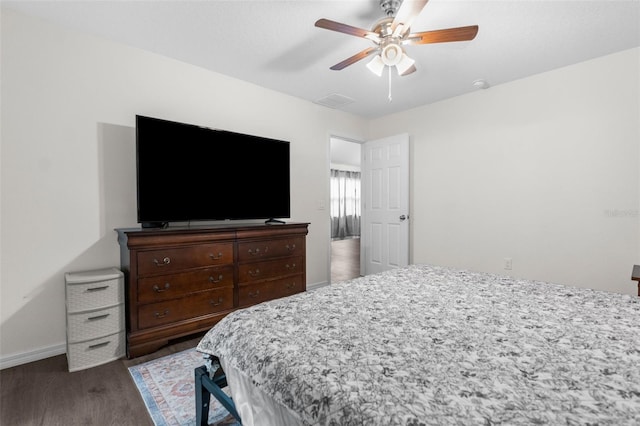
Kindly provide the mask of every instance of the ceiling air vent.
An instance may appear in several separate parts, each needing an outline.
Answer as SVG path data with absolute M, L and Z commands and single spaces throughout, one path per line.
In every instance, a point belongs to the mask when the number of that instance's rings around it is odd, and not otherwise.
M 314 103 L 325 106 L 331 108 L 338 108 L 343 107 L 356 101 L 355 100 L 346 96 L 334 93 L 326 96 L 322 98 L 316 100 Z

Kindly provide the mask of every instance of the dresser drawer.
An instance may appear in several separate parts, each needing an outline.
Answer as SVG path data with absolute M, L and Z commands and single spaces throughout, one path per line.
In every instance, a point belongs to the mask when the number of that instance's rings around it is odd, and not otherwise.
M 225 265 L 227 266 L 215 267 L 178 274 L 170 274 L 138 279 L 138 303 L 150 303 L 184 296 L 190 293 L 209 290 L 214 288 L 225 287 L 233 287 L 234 279 L 233 281 L 234 270 L 233 265 Z
M 258 283 L 241 285 L 239 288 L 239 302 L 238 300 L 239 307 L 245 307 L 277 298 L 278 289 L 274 281 L 270 281 Z
M 110 308 L 88 312 L 72 313 L 68 315 L 67 322 L 67 338 L 70 343 L 76 343 L 122 331 L 125 329 L 124 313 L 123 304 L 119 304 Z
M 175 299 L 144 305 L 138 306 L 138 327 L 142 329 L 145 328 L 154 327 L 200 316 L 232 309 L 233 307 L 233 287 L 225 287 L 197 293 L 179 299 Z
M 284 297 L 288 296 L 302 292 L 306 290 L 306 283 L 304 282 L 303 275 L 296 275 L 298 276 L 293 276 L 275 280 L 275 285 L 278 291 L 277 297 Z
M 264 241 L 257 241 L 238 243 L 238 262 L 250 261 L 258 259 L 264 259 L 295 255 L 302 255 L 305 249 L 304 242 L 304 238 L 295 238 L 279 239 Z
M 68 283 L 66 287 L 66 294 L 67 312 L 71 313 L 79 311 L 93 310 L 118 304 L 124 302 L 124 289 L 120 279 L 111 279 L 113 280 L 91 282 L 79 284 L 72 284 Z
M 196 246 L 164 249 L 138 252 L 137 260 L 138 270 L 138 275 L 143 276 L 143 275 L 164 274 L 187 269 L 228 264 L 233 264 L 233 243 L 217 243 L 215 244 L 204 244 Z
M 67 356 L 69 371 L 71 372 L 97 366 L 123 357 L 125 353 L 125 332 L 123 331 L 118 333 L 84 342 L 78 343 L 70 343 L 67 347 Z
M 243 264 L 239 265 L 238 270 L 238 277 L 239 283 L 243 283 L 284 276 L 302 273 L 304 271 L 303 258 L 299 256 L 287 258 Z
M 250 284 L 246 284 L 239 286 L 239 307 L 244 307 L 270 300 L 288 296 L 304 291 L 305 287 L 302 274 L 263 282 Z

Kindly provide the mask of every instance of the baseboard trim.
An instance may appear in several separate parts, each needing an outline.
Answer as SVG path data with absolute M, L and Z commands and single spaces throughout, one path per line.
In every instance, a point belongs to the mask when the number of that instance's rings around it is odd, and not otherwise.
M 330 284 L 326 281 L 317 283 L 307 285 L 307 291 L 311 291 L 326 286 L 327 286 Z
M 40 348 L 26 352 L 4 356 L 0 356 L 0 370 L 48 358 L 66 353 L 66 343 Z

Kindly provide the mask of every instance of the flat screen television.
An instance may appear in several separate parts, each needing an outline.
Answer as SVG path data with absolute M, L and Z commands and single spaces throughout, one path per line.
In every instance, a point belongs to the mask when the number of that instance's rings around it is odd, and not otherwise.
M 144 227 L 165 226 L 171 222 L 264 219 L 282 219 L 290 217 L 290 146 L 289 142 L 193 125 L 144 116 L 136 115 L 137 180 L 137 220 Z

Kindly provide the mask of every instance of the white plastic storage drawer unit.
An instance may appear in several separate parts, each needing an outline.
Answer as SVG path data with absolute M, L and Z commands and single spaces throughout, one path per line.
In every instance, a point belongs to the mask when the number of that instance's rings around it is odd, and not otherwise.
M 66 288 L 67 359 L 70 372 L 81 370 L 103 364 L 123 357 L 125 353 L 124 280 L 124 274 L 117 268 L 109 268 L 97 270 L 69 273 L 65 274 Z

